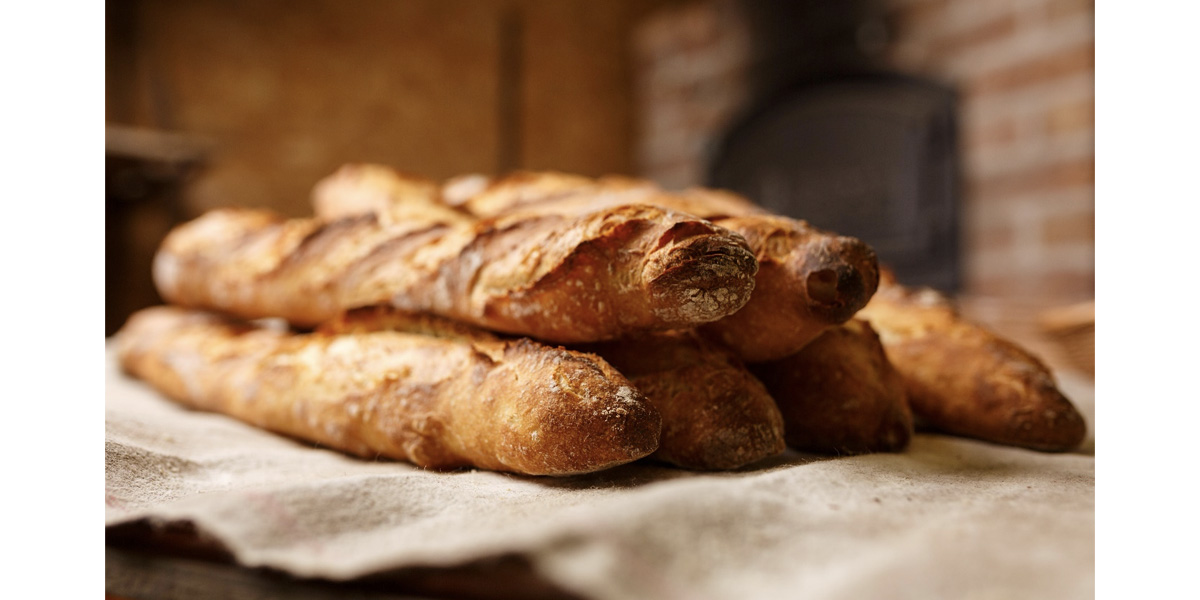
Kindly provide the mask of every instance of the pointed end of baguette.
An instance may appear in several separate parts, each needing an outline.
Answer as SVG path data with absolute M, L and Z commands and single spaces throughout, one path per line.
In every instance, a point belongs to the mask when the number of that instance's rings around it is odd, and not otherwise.
M 716 368 L 711 364 L 701 364 L 658 381 L 652 376 L 647 378 L 646 391 L 661 408 L 665 420 L 662 443 L 654 458 L 685 468 L 708 471 L 736 469 L 785 451 L 784 417 L 763 385 L 746 371 L 739 368 Z M 679 380 L 694 382 L 695 388 L 680 387 Z M 640 378 L 637 385 L 644 386 Z
M 661 414 L 626 378 L 597 356 L 561 349 L 551 349 L 523 340 L 508 346 L 505 358 L 511 372 L 524 374 L 523 388 L 518 402 L 520 418 L 509 421 L 510 429 L 501 445 L 505 455 L 501 460 L 511 469 L 525 474 L 562 476 L 592 472 L 631 462 L 649 455 L 658 449 L 662 423 Z
M 810 313 L 831 325 L 845 322 L 866 305 L 879 286 L 879 268 L 875 252 L 869 245 L 855 238 L 844 236 L 827 238 L 815 247 L 804 262 L 800 275 L 805 287 L 804 298 Z
M 1009 423 L 1009 437 L 1014 445 L 1045 452 L 1069 452 L 1079 447 L 1087 436 L 1087 425 L 1081 414 L 1069 399 L 1052 383 L 1046 382 L 1032 393 L 1033 400 L 1021 410 L 1014 411 Z
M 1048 367 L 1027 350 L 977 325 L 960 320 L 932 324 L 915 334 L 901 331 L 883 339 L 890 359 L 904 376 L 913 413 L 928 428 L 952 434 L 1013 446 L 1048 452 L 1066 452 L 1078 448 L 1088 434 L 1087 424 L 1081 413 L 1059 389 Z
M 907 448 L 914 434 L 914 418 L 907 406 L 902 404 L 893 405 L 891 411 L 882 419 L 879 427 L 873 437 L 874 443 L 867 445 L 866 450 L 870 452 L 901 452 Z
M 666 253 L 648 265 L 647 281 L 654 308 L 655 315 L 674 328 L 681 328 L 714 321 L 734 313 L 748 302 L 754 288 L 757 261 L 742 238 L 730 232 L 725 235 L 709 235 L 697 236 L 673 243 Z

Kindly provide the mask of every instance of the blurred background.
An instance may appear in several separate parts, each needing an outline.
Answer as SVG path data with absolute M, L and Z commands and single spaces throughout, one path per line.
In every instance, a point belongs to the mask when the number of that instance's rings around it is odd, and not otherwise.
M 1086 371 L 1091 365 L 1094 282 L 1094 2 L 1085 0 L 359 0 L 111 0 L 106 3 L 106 333 L 112 333 L 134 309 L 159 302 L 149 278 L 150 257 L 170 226 L 216 206 L 264 206 L 295 217 L 310 214 L 308 194 L 316 181 L 348 162 L 376 162 L 430 178 L 525 169 L 554 169 L 594 176 L 613 173 L 645 176 L 671 188 L 708 184 L 736 190 L 773 209 L 870 242 L 905 283 L 933 286 L 957 295 L 968 313 Z

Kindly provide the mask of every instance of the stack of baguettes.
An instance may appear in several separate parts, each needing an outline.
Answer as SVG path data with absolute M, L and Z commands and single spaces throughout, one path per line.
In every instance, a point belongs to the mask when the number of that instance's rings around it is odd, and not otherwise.
M 704 188 L 669 193 L 646 181 L 614 177 L 595 179 L 555 173 L 520 173 L 496 180 L 471 175 L 437 183 L 372 165 L 347 165 L 314 188 L 315 219 L 287 219 L 256 209 L 217 209 L 171 231 L 156 256 L 153 276 L 169 305 L 137 312 L 117 336 L 121 366 L 178 402 L 364 457 L 384 456 L 438 469 L 468 466 L 533 475 L 583 474 L 647 457 L 693 469 L 732 469 L 793 448 L 813 452 L 853 454 L 904 449 L 917 422 L 945 432 L 1040 450 L 1063 451 L 1078 446 L 1085 434 L 1084 422 L 1037 358 L 961 318 L 934 292 L 905 289 L 879 270 L 873 250 L 858 240 L 814 229 L 801 221 L 769 214 L 738 196 Z

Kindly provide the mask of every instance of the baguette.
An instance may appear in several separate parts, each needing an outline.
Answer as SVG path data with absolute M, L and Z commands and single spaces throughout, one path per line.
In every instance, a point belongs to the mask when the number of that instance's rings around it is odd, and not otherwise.
M 687 215 L 650 206 L 622 206 L 576 215 L 512 216 L 467 223 L 438 219 L 410 219 L 396 224 L 370 214 L 327 222 L 316 219 L 284 219 L 259 210 L 218 209 L 171 230 L 155 258 L 154 279 L 163 298 L 176 305 L 225 312 L 243 318 L 281 317 L 299 327 L 312 327 L 354 307 L 388 304 L 409 312 L 428 312 L 494 330 L 561 343 L 578 343 L 612 339 L 639 331 L 684 328 L 721 318 L 739 309 L 749 298 L 757 265 L 743 237 Z
M 461 186 L 447 181 L 440 196 L 442 202 L 481 218 L 517 212 L 578 214 L 603 206 L 615 206 L 634 203 L 651 203 L 713 221 L 734 216 L 766 216 L 770 213 L 741 196 L 727 191 L 697 187 L 678 192 L 668 192 L 649 180 L 609 175 L 597 179 L 551 171 L 519 171 L 501 178 L 470 186 L 471 193 L 455 200 L 450 199 L 460 194 L 450 190 Z M 403 175 L 393 172 L 392 177 L 403 179 Z
M 753 365 L 752 369 L 774 398 L 784 418 L 787 445 L 797 450 L 827 454 L 858 454 L 876 452 L 899 452 L 908 446 L 914 432 L 913 417 L 907 404 L 903 382 L 887 358 L 878 336 L 865 321 L 853 319 L 844 324 L 828 329 L 798 353 L 782 359 Z
M 782 452 L 785 448 L 782 416 L 764 387 L 748 370 L 724 351 L 689 331 L 644 333 L 634 338 L 576 346 L 575 350 L 598 355 L 628 378 L 663 418 L 658 449 L 648 458 L 695 470 L 722 470 L 733 469 Z M 351 334 L 387 330 L 465 340 L 486 338 L 498 341 L 498 337 L 463 324 L 427 315 L 406 314 L 382 307 L 354 310 L 322 326 L 319 330 L 333 334 Z
M 660 415 L 624 377 L 597 356 L 549 347 L 528 340 L 452 339 L 384 331 L 343 335 L 326 332 L 295 334 L 174 307 L 154 307 L 135 314 L 118 334 L 118 353 L 122 367 L 176 401 L 197 409 L 224 413 L 254 425 L 364 457 L 385 456 L 428 468 L 447 469 L 468 466 L 531 475 L 567 475 L 594 471 L 636 460 L 656 450 L 661 426 Z
M 702 332 L 734 350 L 743 361 L 756 362 L 777 359 L 794 354 L 827 328 L 846 322 L 867 303 L 879 283 L 876 253 L 860 240 L 819 230 L 800 220 L 770 214 L 740 196 L 725 191 L 696 188 L 669 194 L 648 181 L 619 177 L 595 179 L 552 172 L 520 172 L 482 186 L 477 181 L 471 188 L 475 195 L 446 192 L 462 186 L 445 185 L 441 198 L 455 197 L 452 203 L 481 218 L 503 215 L 576 215 L 600 209 L 634 203 L 650 204 L 696 216 L 744 236 L 759 265 L 753 294 L 747 304 L 733 314 L 705 325 Z
M 723 470 L 737 468 L 785 451 L 783 416 L 768 391 L 741 363 L 724 350 L 691 331 L 645 333 L 633 338 L 587 345 L 582 349 L 599 355 L 628 377 L 662 415 L 663 425 L 659 449 L 650 457 L 685 468 L 700 470 Z
M 930 289 L 907 289 L 888 275 L 880 291 L 860 314 L 878 331 L 888 356 L 904 381 L 912 411 L 921 424 L 943 432 L 1042 451 L 1062 452 L 1076 448 L 1086 436 L 1086 424 L 1078 411 L 1057 387 L 1049 369 L 1036 357 L 1015 344 L 961 318 L 944 297 Z
M 750 300 L 742 309 L 729 316 L 702 326 L 702 333 L 734 349 L 745 362 L 758 362 L 776 359 L 795 354 L 823 332 L 848 320 L 863 307 L 875 292 L 878 280 L 877 256 L 868 245 L 852 237 L 840 236 L 812 228 L 802 221 L 778 216 L 748 216 L 719 219 L 715 222 L 744 236 L 755 253 L 759 266 L 755 291 Z
M 334 173 L 318 182 L 311 193 L 315 216 L 322 221 L 334 221 L 342 218 L 372 214 L 377 215 L 382 223 L 391 224 L 415 221 L 421 222 L 468 223 L 475 220 L 467 213 L 452 208 L 440 199 L 440 186 L 432 180 L 399 173 L 389 168 L 371 164 L 346 164 Z

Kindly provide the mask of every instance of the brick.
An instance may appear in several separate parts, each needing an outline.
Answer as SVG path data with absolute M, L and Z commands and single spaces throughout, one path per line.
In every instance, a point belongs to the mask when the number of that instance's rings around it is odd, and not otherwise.
M 1058 299 L 1062 304 L 1078 300 L 1093 298 L 1095 294 L 1095 271 L 1078 271 L 1052 270 L 1041 274 L 1037 279 L 1038 296 L 1049 299 Z
M 1072 242 L 1064 242 L 1052 245 L 1041 245 L 1040 252 L 1044 258 L 1044 267 L 1067 271 L 1094 271 L 1095 265 L 1095 243 L 1090 241 Z
M 715 16 L 719 24 L 717 31 L 717 44 L 722 47 L 749 57 L 752 45 L 751 33 L 739 1 L 724 1 L 716 4 Z
M 737 113 L 736 105 L 710 102 L 696 106 L 690 122 L 693 126 L 711 136 L 722 133 L 725 127 Z
M 967 196 L 964 206 L 963 224 L 966 229 L 986 227 L 992 224 L 1002 222 L 1011 222 L 1014 228 L 1028 228 L 1035 225 L 1039 232 L 1032 241 L 1040 244 L 1040 224 L 1046 220 L 1055 217 L 1085 213 L 1094 213 L 1095 199 L 1094 186 L 1083 186 L 1063 190 L 1051 190 L 1004 197 L 998 201 L 980 202 L 973 196 Z
M 1042 282 L 1042 274 L 1037 272 L 1028 272 L 1019 274 L 983 275 L 967 273 L 964 289 L 965 294 L 998 298 L 1013 298 L 1029 303 L 1038 303 L 1044 293 L 1044 286 Z
M 1001 201 L 1005 198 L 1021 196 L 1028 193 L 1068 189 L 1076 187 L 1095 185 L 1095 167 L 1094 156 L 1070 161 L 1036 165 L 1032 168 L 981 180 L 968 180 L 967 184 L 968 190 L 977 202 L 988 202 Z
M 720 28 L 716 7 L 709 3 L 696 3 L 682 8 L 675 16 L 674 25 L 675 29 L 674 33 L 676 41 L 685 48 L 707 48 L 717 41 Z
M 701 169 L 696 161 L 681 161 L 670 165 L 660 166 L 650 169 L 643 169 L 640 175 L 654 181 L 666 189 L 682 189 L 687 187 L 702 184 L 702 178 Z
M 1095 268 L 1095 242 L 1066 242 L 1047 245 L 1040 240 L 1042 215 L 1026 206 L 1021 210 L 1014 208 L 1002 222 L 1012 222 L 1015 240 L 1008 246 L 990 247 L 967 243 L 963 255 L 967 288 L 974 292 L 1005 297 L 1035 298 L 1040 295 L 1057 296 L 1068 290 L 1080 290 L 1079 281 L 1093 279 Z M 1042 276 L 1047 273 L 1052 273 L 1067 279 L 1070 283 L 1049 287 Z M 977 221 L 967 227 L 969 241 L 971 232 L 984 230 L 982 225 Z
M 672 133 L 684 127 L 685 121 L 682 108 L 687 106 L 681 99 L 670 98 L 660 95 L 651 100 L 654 109 L 646 111 L 642 117 L 642 123 L 645 128 L 641 133 L 646 137 L 652 138 Z
M 891 44 L 885 52 L 886 62 L 898 70 L 922 74 L 927 74 L 929 59 L 929 43 L 924 41 L 918 41 L 907 38 L 902 38 Z
M 1094 287 L 1094 6 L 1089 0 L 887 0 L 888 20 L 894 39 L 885 56 L 894 67 L 949 83 L 960 90 L 960 124 L 967 179 L 964 227 L 964 256 L 968 290 L 1004 298 L 1091 298 Z
M 1003 15 L 1019 15 L 1033 5 L 1040 4 L 1046 0 L 955 0 L 948 6 L 945 28 L 945 32 L 949 34 L 956 34 L 977 27 L 981 24 Z
M 983 94 L 974 93 L 968 88 L 960 90 L 960 122 L 966 126 L 991 122 L 1001 119 L 1011 119 L 1022 122 L 1043 118 L 1046 110 L 1055 106 L 1095 101 L 1095 80 L 1093 71 L 1085 71 L 1065 78 L 1048 81 L 1002 93 L 990 92 Z
M 1089 242 L 1094 244 L 1095 238 L 1095 216 L 1094 211 L 1050 216 L 1042 223 L 1042 240 L 1048 245 L 1055 245 L 1067 243 Z
M 1008 275 L 1022 268 L 1022 253 L 1030 253 L 1036 251 L 1028 246 L 1013 246 L 991 249 L 966 246 L 962 255 L 963 262 L 968 279 Z M 1031 266 L 1036 267 L 1036 261 L 1030 265 L 1023 267 L 1027 269 Z
M 970 81 L 989 74 L 1012 69 L 1024 69 L 1029 63 L 1064 53 L 1080 47 L 1094 45 L 1095 37 L 1094 22 L 1088 14 L 1056 22 L 1049 22 L 1024 11 L 1018 15 L 1016 28 L 1012 35 L 1000 37 L 988 42 L 964 46 L 958 52 L 940 57 L 940 68 L 960 79 Z
M 960 226 L 961 244 L 960 254 L 965 269 L 973 272 L 994 274 L 1007 272 L 1021 259 L 1020 254 L 1029 250 L 1030 244 L 1022 242 L 1022 238 L 1028 237 L 1018 224 L 1008 219 L 1000 219 L 986 222 L 976 222 L 964 223 Z
M 677 110 L 680 106 L 684 106 L 688 103 L 688 99 L 682 89 L 678 87 L 670 87 L 654 82 L 654 84 L 640 88 L 637 94 L 637 101 L 644 106 L 643 112 L 659 112 Z
M 649 69 L 654 85 L 664 87 L 668 89 L 708 81 L 712 79 L 727 76 L 732 72 L 743 70 L 749 60 L 747 55 L 732 45 L 707 48 L 693 48 L 662 59 L 652 64 Z
M 1000 146 L 1013 143 L 1018 138 L 1018 127 L 1012 118 L 1004 118 L 991 123 L 980 124 L 972 122 L 965 123 L 963 127 L 963 143 L 964 151 L 969 153 L 982 147 Z
M 1044 14 L 1049 21 L 1053 22 L 1072 18 L 1084 13 L 1094 16 L 1095 10 L 1095 4 L 1094 0 L 1045 0 L 1043 3 Z
M 994 252 L 1001 251 L 1014 245 L 1016 238 L 1012 224 L 1001 222 L 978 227 L 972 227 L 964 231 L 964 245 L 968 252 Z
M 696 157 L 694 152 L 689 149 L 692 144 L 689 140 L 692 136 L 685 130 L 679 130 L 669 135 L 661 135 L 641 140 L 638 146 L 638 159 L 641 164 L 651 166 L 675 163 L 681 161 L 692 160 Z
M 638 59 L 654 61 L 672 53 L 678 48 L 677 31 L 675 24 L 675 18 L 679 10 L 673 6 L 659 10 L 641 21 L 634 29 L 632 33 L 633 48 L 634 54 Z
M 917 39 L 929 37 L 932 33 L 941 29 L 945 19 L 947 9 L 950 4 L 949 0 L 928 0 L 923 2 L 913 2 L 902 5 L 892 2 L 887 8 L 887 18 L 896 39 Z
M 1081 45 L 1046 56 L 1036 57 L 1011 66 L 984 73 L 963 82 L 968 94 L 974 95 L 989 94 L 1014 90 L 1061 78 L 1069 77 L 1081 72 L 1093 72 L 1095 63 L 1095 42 Z
M 975 47 L 1011 37 L 1017 32 L 1017 18 L 1011 12 L 997 16 L 987 21 L 980 23 L 960 32 L 933 40 L 930 44 L 929 53 L 936 57 L 956 54 L 969 47 Z
M 1014 143 L 1003 145 L 967 147 L 963 162 L 964 170 L 969 178 L 987 181 L 1000 177 L 1019 174 L 1040 168 L 1046 165 L 1093 158 L 1095 154 L 1095 143 L 1094 134 L 1090 129 L 1052 136 L 1045 135 L 1041 122 L 1031 123 L 1020 123 L 1017 132 L 1017 139 Z
M 1069 103 L 1052 107 L 1047 110 L 1044 121 L 1045 132 L 1050 135 L 1059 135 L 1072 133 L 1082 130 L 1094 130 L 1095 122 L 1095 100 L 1088 100 Z
M 994 250 L 974 249 L 964 254 L 969 268 L 976 273 L 990 275 L 1021 274 L 1052 269 L 1067 271 L 1094 271 L 1095 261 L 1095 244 L 1091 242 L 1067 242 L 1051 245 L 1043 244 L 1038 236 L 1040 230 L 1030 227 L 1023 227 L 1017 230 L 1018 240 L 1012 247 Z
M 968 274 L 964 292 L 968 294 L 1002 298 L 1019 298 L 1022 302 L 1050 306 L 1094 298 L 1095 278 L 1095 271 L 1056 270 L 1049 269 L 1044 271 L 1038 271 L 1016 274 L 975 277 Z
M 1014 278 L 1008 275 L 998 276 L 989 276 L 968 272 L 965 278 L 964 293 L 972 295 L 992 297 L 1004 297 L 1014 295 Z

